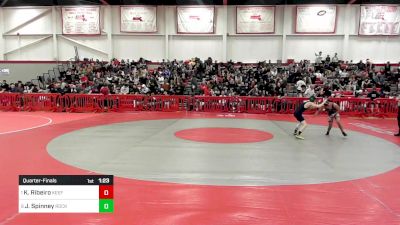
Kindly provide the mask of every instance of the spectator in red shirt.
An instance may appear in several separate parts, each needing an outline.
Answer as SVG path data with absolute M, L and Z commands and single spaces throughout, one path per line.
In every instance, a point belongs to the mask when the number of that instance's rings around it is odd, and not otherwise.
M 211 96 L 211 93 L 208 87 L 204 82 L 201 86 L 201 90 L 203 91 L 204 96 Z
M 107 85 L 103 85 L 100 90 L 100 93 L 106 96 L 107 95 L 109 95 L 110 91 L 109 87 Z
M 100 93 L 104 95 L 105 96 L 103 103 L 104 105 L 104 110 L 107 110 L 109 105 L 108 104 L 108 99 L 105 97 L 107 96 L 109 95 L 110 91 L 109 87 L 107 85 L 103 85 L 100 89 Z
M 87 83 L 88 81 L 88 77 L 85 75 L 83 75 L 80 80 L 81 80 L 81 83 Z
M 114 58 L 112 61 L 112 65 L 115 66 L 116 66 L 120 65 L 120 61 L 119 60 Z

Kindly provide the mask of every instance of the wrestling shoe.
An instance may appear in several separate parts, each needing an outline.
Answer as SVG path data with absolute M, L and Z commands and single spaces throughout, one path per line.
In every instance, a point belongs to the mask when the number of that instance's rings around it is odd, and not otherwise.
M 296 129 L 295 128 L 293 135 L 297 135 L 298 130 Z
M 325 136 L 326 134 L 328 137 L 329 133 L 330 132 L 326 132 Z
M 294 136 L 297 137 L 295 138 L 302 140 L 304 140 L 304 136 L 303 138 L 302 136 L 298 134 Z
M 347 136 L 347 133 L 343 132 L 342 131 L 343 136 Z

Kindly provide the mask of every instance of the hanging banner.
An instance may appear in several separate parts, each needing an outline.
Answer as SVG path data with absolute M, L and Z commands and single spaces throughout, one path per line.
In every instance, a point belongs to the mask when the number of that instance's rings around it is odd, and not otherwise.
M 400 35 L 400 7 L 396 5 L 362 5 L 361 8 L 359 30 L 359 35 Z
M 275 7 L 271 6 L 248 6 L 250 7 L 242 6 L 238 6 L 236 11 L 236 33 L 240 34 L 244 34 L 248 33 L 252 34 L 271 33 L 275 33 Z
M 295 32 L 298 33 L 335 33 L 336 27 L 336 12 L 337 7 L 333 5 L 334 6 L 297 6 L 296 13 L 296 27 Z
M 10 75 L 10 69 L 8 68 L 0 68 L 0 76 L 6 76 Z
M 121 6 L 120 20 L 121 22 L 120 27 L 121 25 L 121 32 L 141 32 L 146 33 L 157 32 L 157 6 Z
M 177 6 L 177 33 L 214 33 L 214 7 L 193 7 Z
M 62 7 L 62 22 L 63 34 L 76 35 L 97 35 L 101 34 L 100 25 L 100 7 Z

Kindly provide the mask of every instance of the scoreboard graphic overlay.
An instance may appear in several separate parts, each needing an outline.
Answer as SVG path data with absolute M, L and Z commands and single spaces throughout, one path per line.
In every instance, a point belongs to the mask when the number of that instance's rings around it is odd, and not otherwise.
M 19 212 L 23 213 L 114 213 L 113 187 L 113 175 L 19 175 Z

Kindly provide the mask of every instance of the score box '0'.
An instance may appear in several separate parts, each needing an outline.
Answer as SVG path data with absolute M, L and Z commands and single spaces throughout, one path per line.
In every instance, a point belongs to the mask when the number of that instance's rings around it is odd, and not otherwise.
M 26 175 L 19 175 L 19 212 L 22 213 L 110 213 L 114 212 L 114 205 L 113 176 L 111 175 Z

